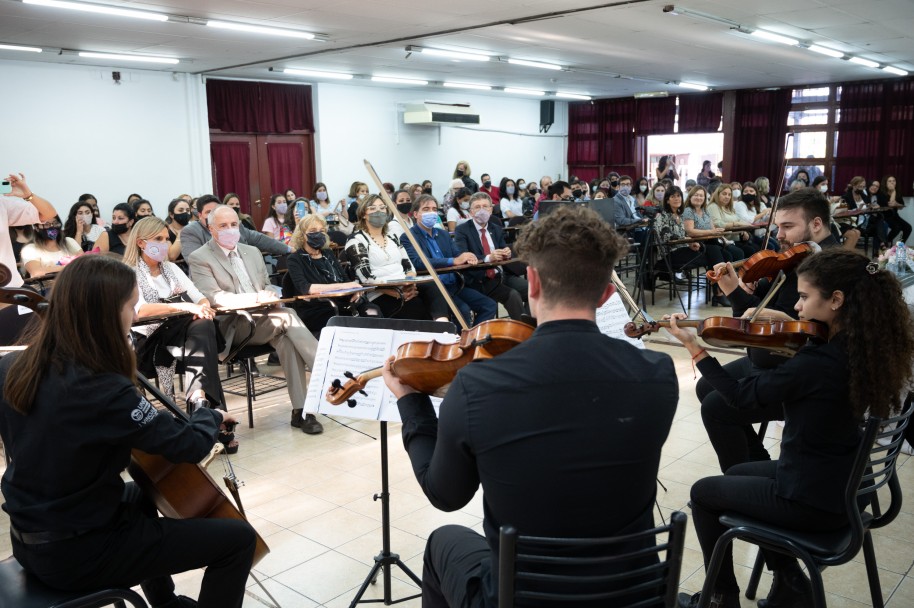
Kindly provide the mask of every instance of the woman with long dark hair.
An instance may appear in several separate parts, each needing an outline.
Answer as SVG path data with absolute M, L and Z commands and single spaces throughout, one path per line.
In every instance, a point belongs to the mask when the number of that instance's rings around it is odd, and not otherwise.
M 12 553 L 25 570 L 48 586 L 67 591 L 140 585 L 153 608 L 210 607 L 241 607 L 257 539 L 249 523 L 240 519 L 173 519 L 157 517 L 156 509 L 134 483 L 125 484 L 121 476 L 135 448 L 177 463 L 196 463 L 210 453 L 221 424 L 236 422 L 230 415 L 211 409 L 197 409 L 188 422 L 160 412 L 139 393 L 135 385 L 136 361 L 128 337 L 138 295 L 133 269 L 109 257 L 89 255 L 76 259 L 59 274 L 43 320 L 27 341 L 27 350 L 0 358 L 0 435 L 14 465 L 5 470 L 2 486 L 5 511 L 9 514 Z M 206 567 L 198 603 L 176 595 L 169 574 Z
M 64 224 L 64 235 L 69 238 L 73 239 L 80 246 L 83 251 L 87 251 L 91 250 L 95 242 L 104 230 L 101 226 L 96 223 L 94 217 L 94 211 L 92 205 L 87 202 L 77 202 L 70 209 L 67 219 Z
M 34 278 L 59 272 L 72 256 L 80 255 L 83 251 L 75 240 L 65 236 L 58 216 L 49 221 L 33 226 L 34 242 L 26 245 L 22 249 L 20 255 L 24 266 L 30 277 Z
M 104 233 L 99 236 L 95 244 L 101 253 L 112 253 L 123 255 L 125 251 L 125 247 L 127 242 L 128 234 L 134 223 L 135 218 L 135 214 L 131 205 L 127 203 L 119 203 L 113 208 L 112 215 L 112 222 L 110 228 L 106 229 Z
M 865 414 L 885 418 L 896 410 L 911 381 L 914 358 L 914 321 L 904 300 L 899 282 L 888 271 L 880 270 L 863 255 L 839 248 L 830 248 L 808 257 L 797 269 L 799 298 L 795 306 L 801 320 L 815 320 L 828 326 L 828 343 L 804 346 L 794 357 L 776 368 L 737 381 L 698 342 L 694 332 L 677 327 L 675 321 L 686 315 L 672 314 L 670 333 L 685 345 L 702 374 L 734 409 L 782 406 L 785 421 L 779 460 L 748 462 L 730 467 L 724 475 L 696 481 L 691 490 L 692 517 L 707 566 L 715 545 L 726 528 L 717 520 L 724 511 L 738 513 L 782 527 L 810 532 L 828 532 L 848 526 L 843 495 L 860 441 L 860 426 Z M 793 557 L 763 550 L 769 568 L 774 571 L 774 583 L 768 597 L 769 606 L 798 607 L 811 605 L 811 585 Z M 732 549 L 728 549 L 714 588 L 711 604 L 724 608 L 740 608 L 739 589 L 733 570 Z M 690 597 L 682 593 L 679 606 L 697 606 L 700 593 Z M 893 330 L 885 332 L 886 319 L 893 319 Z
M 897 178 L 891 175 L 883 177 L 878 195 L 879 206 L 891 209 L 884 213 L 885 221 L 888 227 L 888 235 L 887 240 L 890 247 L 897 237 L 901 235 L 901 241 L 906 243 L 912 232 L 912 225 L 899 216 L 899 211 L 904 208 L 904 200 L 900 192 L 897 188 Z

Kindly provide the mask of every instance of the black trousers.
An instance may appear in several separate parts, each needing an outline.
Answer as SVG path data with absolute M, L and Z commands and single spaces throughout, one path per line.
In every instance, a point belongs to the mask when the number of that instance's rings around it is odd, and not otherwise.
M 417 297 L 403 303 L 402 307 L 398 298 L 383 294 L 372 301 L 373 304 L 380 308 L 381 314 L 386 318 L 392 318 L 422 320 L 427 320 L 431 318 L 429 312 L 421 298 Z
M 897 237 L 901 235 L 901 240 L 906 243 L 911 234 L 912 230 L 912 225 L 900 217 L 897 210 L 892 210 L 885 213 L 885 221 L 888 226 L 888 245 L 891 246 Z
M 730 406 L 708 381 L 702 378 L 696 384 L 696 392 L 701 404 L 701 414 L 706 431 L 718 457 L 722 472 L 727 472 L 732 466 L 750 461 L 771 460 L 769 455 L 752 424 L 768 421 L 783 419 L 783 409 L 780 404 L 764 408 L 738 409 Z M 752 364 L 747 356 L 722 366 L 732 377 L 738 379 L 757 375 L 765 371 Z
M 525 278 L 504 274 L 490 279 L 486 278 L 481 282 L 474 282 L 470 286 L 477 291 L 503 305 L 510 318 L 514 320 L 519 320 L 523 314 L 528 312 L 526 304 L 528 286 Z
M 157 517 L 156 509 L 142 494 L 134 483 L 128 483 L 118 516 L 107 526 L 75 538 L 42 544 L 25 545 L 12 538 L 13 554 L 24 569 L 49 586 L 63 590 L 92 591 L 107 587 L 129 587 L 140 584 L 147 599 L 153 608 L 166 603 L 174 597 L 174 585 L 169 575 L 206 566 L 198 601 L 199 608 L 236 608 L 241 606 L 255 548 L 256 533 L 245 520 L 215 519 L 198 519 L 178 520 Z
M 848 525 L 846 515 L 824 511 L 778 496 L 775 476 L 777 461 L 743 463 L 727 470 L 725 475 L 705 478 L 696 482 L 691 488 L 691 503 L 692 519 L 703 555 L 705 567 L 709 564 L 716 542 L 727 528 L 719 523 L 719 516 L 725 512 L 739 513 L 777 526 L 800 531 L 829 531 Z M 740 590 L 733 571 L 732 546 L 726 552 L 714 589 L 722 593 L 736 593 Z M 775 552 L 764 551 L 766 562 L 770 570 L 781 570 L 796 564 L 795 558 Z
M 484 581 L 488 580 L 491 574 L 491 551 L 485 538 L 473 530 L 462 526 L 450 525 L 436 529 L 429 537 L 424 555 L 422 585 L 422 608 L 479 608 L 495 605 L 495 597 L 487 600 Z

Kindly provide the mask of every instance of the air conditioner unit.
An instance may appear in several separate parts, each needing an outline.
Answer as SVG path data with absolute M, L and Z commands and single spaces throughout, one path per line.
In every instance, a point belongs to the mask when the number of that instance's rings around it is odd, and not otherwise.
M 439 124 L 480 124 L 480 116 L 466 103 L 447 103 L 426 101 L 418 103 L 413 102 L 404 104 L 404 124 L 430 125 Z

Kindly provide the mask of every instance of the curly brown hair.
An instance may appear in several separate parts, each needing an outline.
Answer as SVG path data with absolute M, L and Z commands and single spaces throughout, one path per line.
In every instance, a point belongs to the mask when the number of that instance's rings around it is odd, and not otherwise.
M 575 307 L 597 307 L 599 300 L 610 280 L 613 267 L 629 248 L 627 241 L 621 237 L 593 210 L 576 206 L 563 205 L 538 221 L 527 225 L 522 230 L 516 246 L 518 255 L 538 271 L 543 290 L 543 299 L 550 304 L 562 304 Z
M 867 411 L 872 415 L 886 418 L 898 409 L 903 394 L 909 390 L 914 362 L 914 321 L 902 295 L 901 283 L 887 270 L 875 270 L 864 255 L 841 248 L 830 248 L 805 259 L 796 272 L 819 290 L 823 298 L 830 298 L 837 291 L 844 293 L 844 303 L 838 310 L 835 325 L 847 335 L 849 366 L 849 402 L 855 414 L 862 417 Z M 892 327 L 886 327 L 885 319 L 892 319 Z M 843 369 L 834 373 L 844 373 Z

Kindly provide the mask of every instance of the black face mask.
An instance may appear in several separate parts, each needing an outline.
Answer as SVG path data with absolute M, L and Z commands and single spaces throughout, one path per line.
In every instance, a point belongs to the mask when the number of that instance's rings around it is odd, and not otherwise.
M 306 233 L 306 239 L 307 245 L 314 249 L 322 249 L 326 243 L 327 237 L 323 232 L 318 232 L 316 233 Z
M 574 189 L 576 190 L 572 190 L 572 197 L 575 199 L 580 199 L 582 195 L 582 191 L 580 190 Z
M 531 195 L 535 195 L 537 193 L 537 189 L 536 188 L 531 186 L 532 187 L 528 187 L 526 191 Z
M 433 194 L 432 193 L 432 188 L 430 187 L 425 187 L 427 188 L 423 188 L 423 193 L 429 195 Z
M 490 180 L 487 180 L 483 182 L 484 187 L 489 188 L 491 187 L 492 183 Z
M 462 177 L 465 175 L 465 171 L 457 169 L 456 174 L 458 177 Z
M 743 194 L 741 198 L 742 201 L 746 203 L 750 204 L 756 201 L 756 197 L 757 198 L 755 194 Z
M 399 212 L 404 215 L 409 214 L 411 210 L 412 204 L 410 201 L 405 203 L 398 203 L 396 206 Z
M 618 188 L 619 184 L 619 181 L 611 181 L 610 184 L 612 188 Z
M 123 224 L 112 224 L 111 228 L 111 232 L 116 235 L 124 234 L 129 231 L 130 227 L 125 223 Z
M 173 215 L 174 220 L 178 225 L 182 226 L 186 226 L 190 221 L 191 215 L 188 211 L 184 213 L 177 213 Z
M 57 241 L 60 234 L 60 228 L 42 228 L 37 231 L 43 239 L 50 241 Z

